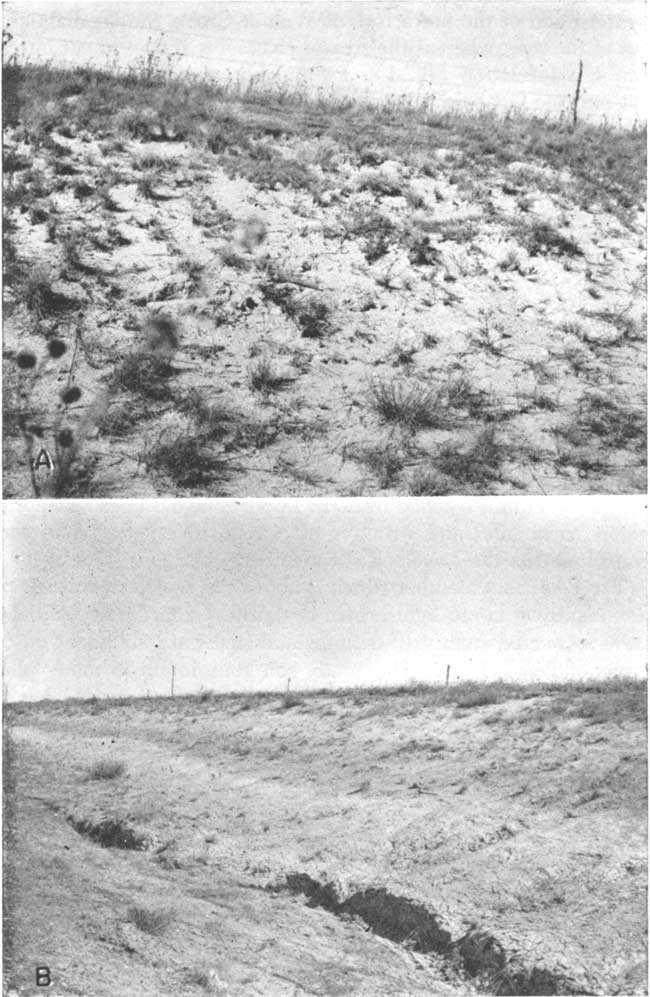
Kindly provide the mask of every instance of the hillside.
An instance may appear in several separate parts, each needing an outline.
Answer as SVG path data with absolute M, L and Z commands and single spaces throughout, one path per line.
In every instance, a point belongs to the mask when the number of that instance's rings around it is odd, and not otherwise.
M 378 107 L 343 101 L 306 99 L 253 83 L 246 91 L 190 78 L 169 78 L 153 63 L 127 75 L 8 65 L 4 87 L 5 495 L 113 496 L 220 495 L 262 496 L 619 493 L 645 491 L 645 130 L 560 122 L 513 115 L 443 113 L 401 101 Z M 53 474 L 44 463 L 30 481 L 29 465 L 43 446 L 55 461 Z
M 6 707 L 5 946 L 8 993 L 32 994 L 34 966 L 47 965 L 57 993 L 113 997 L 215 993 L 243 997 L 469 994 L 647 994 L 646 960 L 647 808 L 646 685 L 620 680 L 597 684 L 517 687 L 500 684 L 355 690 L 286 696 L 262 695 L 18 704 Z

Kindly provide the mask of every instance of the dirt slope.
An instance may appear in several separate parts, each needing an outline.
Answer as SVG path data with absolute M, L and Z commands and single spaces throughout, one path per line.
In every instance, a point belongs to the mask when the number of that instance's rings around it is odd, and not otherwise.
M 589 141 L 572 168 L 551 161 L 574 137 L 553 131 L 543 152 L 521 161 L 505 154 L 506 141 L 470 119 L 446 130 L 432 117 L 399 124 L 399 114 L 342 125 L 333 110 L 313 112 L 235 101 L 210 101 L 190 139 L 153 107 L 132 108 L 127 100 L 98 121 L 80 113 L 84 92 L 22 109 L 26 119 L 5 130 L 5 218 L 6 496 L 32 495 L 28 461 L 45 445 L 57 464 L 54 476 L 42 467 L 34 484 L 42 494 L 114 496 L 597 493 L 645 491 L 645 242 L 641 195 L 620 190 L 618 203 L 598 190 L 602 169 L 624 160 L 622 138 L 612 133 L 610 157 L 595 161 L 588 186 Z M 179 97 L 173 114 L 193 120 Z
M 11 755 L 8 888 L 13 936 L 7 961 L 10 993 L 32 994 L 34 965 L 48 964 L 55 979 L 54 993 L 118 995 L 180 993 L 366 995 L 495 992 L 645 994 L 647 838 L 645 692 L 639 686 L 636 700 L 609 692 L 571 692 L 464 707 L 415 692 L 317 695 L 287 710 L 281 698 L 230 697 L 216 700 L 141 701 L 123 705 L 62 704 L 20 709 L 10 725 Z M 134 905 L 169 916 L 157 935 L 132 922 Z M 89 768 L 96 763 L 122 762 L 126 769 L 114 779 L 88 779 Z

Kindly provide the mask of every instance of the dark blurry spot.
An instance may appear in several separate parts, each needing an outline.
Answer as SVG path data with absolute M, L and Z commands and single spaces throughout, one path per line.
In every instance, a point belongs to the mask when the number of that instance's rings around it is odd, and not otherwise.
M 174 320 L 165 316 L 155 316 L 149 320 L 147 330 L 147 340 L 150 350 L 164 354 L 170 354 L 175 352 L 179 345 L 178 327 Z
M 59 339 L 51 339 L 48 344 L 48 350 L 51 357 L 55 358 L 59 358 L 66 352 L 67 348 L 65 343 Z
M 62 392 L 61 397 L 63 401 L 66 405 L 76 402 L 80 399 L 82 394 L 81 389 L 76 386 L 73 386 Z
M 36 364 L 36 357 L 31 351 L 21 351 L 16 358 L 16 362 L 19 368 L 24 370 L 33 369 Z
M 57 441 L 60 446 L 64 448 L 68 448 L 72 446 L 74 441 L 74 436 L 72 430 L 67 428 L 65 428 L 59 431 L 57 438 Z

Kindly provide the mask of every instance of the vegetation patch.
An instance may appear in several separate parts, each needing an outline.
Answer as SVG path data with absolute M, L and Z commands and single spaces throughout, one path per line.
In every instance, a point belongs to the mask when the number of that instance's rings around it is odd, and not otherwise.
M 174 912 L 169 910 L 160 910 L 136 906 L 131 906 L 127 912 L 127 921 L 144 933 L 155 936 L 162 936 L 171 924 L 174 918 Z
M 118 761 L 98 761 L 89 768 L 88 773 L 88 779 L 93 780 L 112 780 L 122 776 L 125 772 L 125 767 L 123 763 Z
M 112 384 L 114 388 L 133 393 L 152 401 L 168 401 L 172 399 L 172 392 L 169 380 L 173 373 L 169 360 L 149 353 L 142 352 L 129 354 L 114 370 Z
M 178 487 L 191 489 L 212 488 L 216 484 L 224 482 L 231 470 L 230 464 L 221 453 L 216 452 L 204 436 L 179 433 L 175 435 L 165 434 L 145 452 L 145 464 L 148 473 L 163 474 L 170 478 Z
M 119 820 L 106 819 L 97 823 L 87 819 L 79 819 L 69 816 L 67 819 L 76 832 L 86 837 L 104 847 L 125 850 L 145 851 L 149 846 L 148 838 L 138 834 L 130 827 Z

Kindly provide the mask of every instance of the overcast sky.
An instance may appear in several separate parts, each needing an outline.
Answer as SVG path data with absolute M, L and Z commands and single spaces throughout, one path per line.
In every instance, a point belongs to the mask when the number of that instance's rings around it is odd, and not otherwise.
M 390 94 L 435 95 L 439 106 L 485 103 L 505 108 L 515 105 L 555 115 L 568 106 L 575 87 L 579 59 L 585 61 L 580 111 L 585 117 L 627 121 L 646 117 L 646 4 L 641 0 L 432 0 L 377 2 L 350 0 L 287 2 L 205 2 L 64 2 L 23 2 L 3 4 L 5 22 L 29 55 L 71 63 L 90 61 L 105 65 L 116 57 L 121 65 L 134 64 L 151 43 L 163 52 L 182 52 L 179 68 L 246 78 L 257 72 L 277 73 L 293 82 L 299 79 L 311 87 L 368 97 Z
M 573 499 L 332 500 L 32 502 L 4 503 L 5 677 L 9 699 L 168 693 L 173 663 L 178 691 L 281 689 L 291 676 L 292 688 L 443 680 L 447 663 L 454 678 L 505 677 L 526 680 L 645 673 L 645 513 L 642 499 Z

